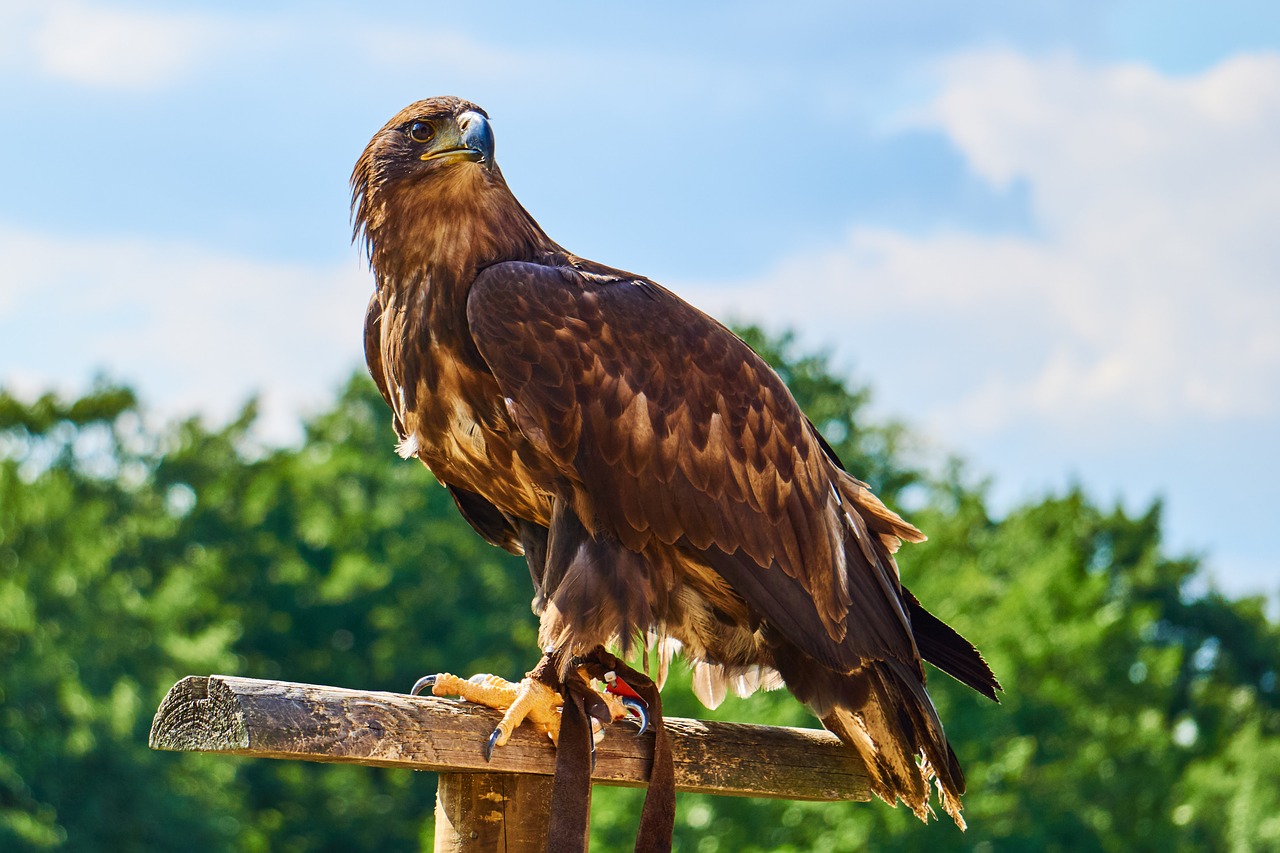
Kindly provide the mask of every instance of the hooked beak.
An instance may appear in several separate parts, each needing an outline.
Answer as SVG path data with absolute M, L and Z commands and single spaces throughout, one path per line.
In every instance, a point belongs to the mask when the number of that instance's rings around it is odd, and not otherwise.
M 473 111 L 467 111 L 458 116 L 457 123 L 462 132 L 460 137 L 458 146 L 444 150 L 432 152 L 422 155 L 420 159 L 424 161 L 443 159 L 477 162 L 489 167 L 493 164 L 494 138 L 488 119 L 480 113 Z
M 490 123 L 486 117 L 476 111 L 468 111 L 459 116 L 458 122 L 463 131 L 462 140 L 464 146 L 468 149 L 477 153 L 479 162 L 489 165 L 493 163 L 494 145 L 494 139 Z

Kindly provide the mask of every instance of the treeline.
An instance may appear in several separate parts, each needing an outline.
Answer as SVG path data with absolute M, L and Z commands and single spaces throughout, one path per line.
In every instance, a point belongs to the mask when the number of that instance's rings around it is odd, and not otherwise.
M 206 850 L 273 851 L 430 849 L 434 779 L 405 771 L 155 753 L 145 747 L 151 716 L 165 690 L 181 676 L 216 672 L 403 692 L 420 674 L 442 670 L 520 675 L 538 656 L 525 565 L 479 540 L 424 469 L 394 456 L 385 406 L 367 379 L 355 377 L 343 388 L 330 410 L 310 420 L 301 447 L 264 450 L 252 441 L 253 405 L 223 429 L 192 421 L 158 427 L 128 389 L 103 385 L 79 400 L 21 401 L 0 391 L 0 850 Z M 744 333 L 784 374 L 801 403 L 848 465 L 895 505 L 905 500 L 930 541 L 903 550 L 903 571 L 921 600 L 981 647 L 1006 688 L 998 707 L 932 671 L 930 687 L 968 777 L 967 834 L 942 821 L 925 826 L 880 804 L 819 804 L 681 796 L 676 845 L 682 851 L 1005 850 L 1280 850 L 1280 627 L 1266 618 L 1261 599 L 1230 600 L 1208 589 L 1199 561 L 1161 550 L 1159 505 L 1137 516 L 1100 506 L 1076 489 L 991 517 L 980 487 L 958 471 L 919 471 L 904 461 L 909 433 L 898 425 L 866 423 L 866 394 L 833 377 L 826 360 L 749 329 Z M 663 692 L 669 714 L 816 725 L 785 692 L 729 701 L 713 714 L 697 705 L 681 672 Z M 592 801 L 594 850 L 625 849 L 633 835 L 641 792 L 598 788 Z

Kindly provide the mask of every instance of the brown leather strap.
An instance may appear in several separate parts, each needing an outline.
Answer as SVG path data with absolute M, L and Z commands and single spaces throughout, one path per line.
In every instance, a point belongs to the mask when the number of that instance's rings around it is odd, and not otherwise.
M 590 719 L 594 717 L 607 724 L 610 718 L 608 708 L 575 669 L 571 669 L 558 686 L 564 700 L 551 802 L 551 815 L 547 843 L 548 853 L 581 853 L 586 848 L 590 801 L 592 736 Z M 654 758 L 636 840 L 635 853 L 671 853 L 675 813 L 674 769 L 669 735 L 665 728 L 658 688 L 648 676 L 630 667 L 601 647 L 577 662 L 593 678 L 602 680 L 608 670 L 616 673 L 647 703 L 650 723 L 655 732 Z M 546 680 L 555 667 L 549 657 L 531 675 Z
M 580 853 L 586 849 L 590 799 L 592 730 L 587 710 L 589 687 L 576 673 L 570 673 L 560 688 L 564 699 L 551 801 L 551 811 L 547 841 L 547 853 Z
M 670 736 L 665 727 L 659 690 L 650 678 L 618 661 L 616 672 L 647 702 L 650 722 L 655 732 L 654 754 L 649 783 L 641 816 L 635 849 L 637 853 L 667 853 L 671 852 L 675 815 L 675 799 L 674 770 Z
M 648 789 L 642 810 L 635 848 L 636 853 L 667 853 L 671 852 L 675 813 L 674 770 L 670 737 L 665 727 L 659 691 L 655 683 L 645 674 L 632 668 L 603 649 L 598 649 L 587 663 L 586 669 L 593 678 L 603 680 L 606 672 L 612 670 L 645 701 L 655 736 L 654 754 Z

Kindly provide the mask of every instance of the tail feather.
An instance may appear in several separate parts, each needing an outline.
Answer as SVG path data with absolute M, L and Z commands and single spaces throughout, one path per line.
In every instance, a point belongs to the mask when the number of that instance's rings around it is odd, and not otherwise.
M 903 593 L 914 637 L 921 656 L 952 677 L 994 701 L 999 702 L 996 693 L 1002 688 L 989 666 L 976 648 L 951 627 L 926 610 L 915 597 L 904 586 Z
M 965 786 L 963 773 L 948 743 L 934 708 L 917 676 L 907 667 L 892 661 L 877 661 L 849 678 L 865 680 L 866 698 L 856 710 L 841 705 L 831 709 L 822 719 L 823 725 L 857 751 L 868 769 L 872 792 L 892 806 L 900 799 L 923 821 L 933 813 L 930 802 L 931 782 L 937 786 L 941 805 L 961 829 L 965 828 L 961 799 Z

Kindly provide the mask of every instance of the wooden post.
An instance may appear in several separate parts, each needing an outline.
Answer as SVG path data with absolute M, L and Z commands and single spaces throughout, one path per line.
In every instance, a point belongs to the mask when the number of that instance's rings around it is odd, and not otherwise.
M 499 853 L 531 853 L 544 851 L 549 821 L 552 777 L 527 774 L 477 773 L 443 773 L 439 775 L 435 815 L 434 850 L 438 853 L 463 853 L 474 850 L 495 851 Z
M 522 725 L 488 763 L 481 748 L 501 715 L 491 709 L 447 699 L 222 676 L 190 676 L 174 685 L 155 714 L 150 737 L 151 748 L 428 770 L 440 773 L 435 842 L 437 851 L 503 850 L 516 853 L 543 848 L 555 754 L 549 739 Z M 805 800 L 869 800 L 868 773 L 855 754 L 826 731 L 667 718 L 678 791 Z M 646 784 L 652 760 L 653 733 L 637 737 L 628 724 L 611 727 L 597 749 L 595 783 L 638 787 Z

